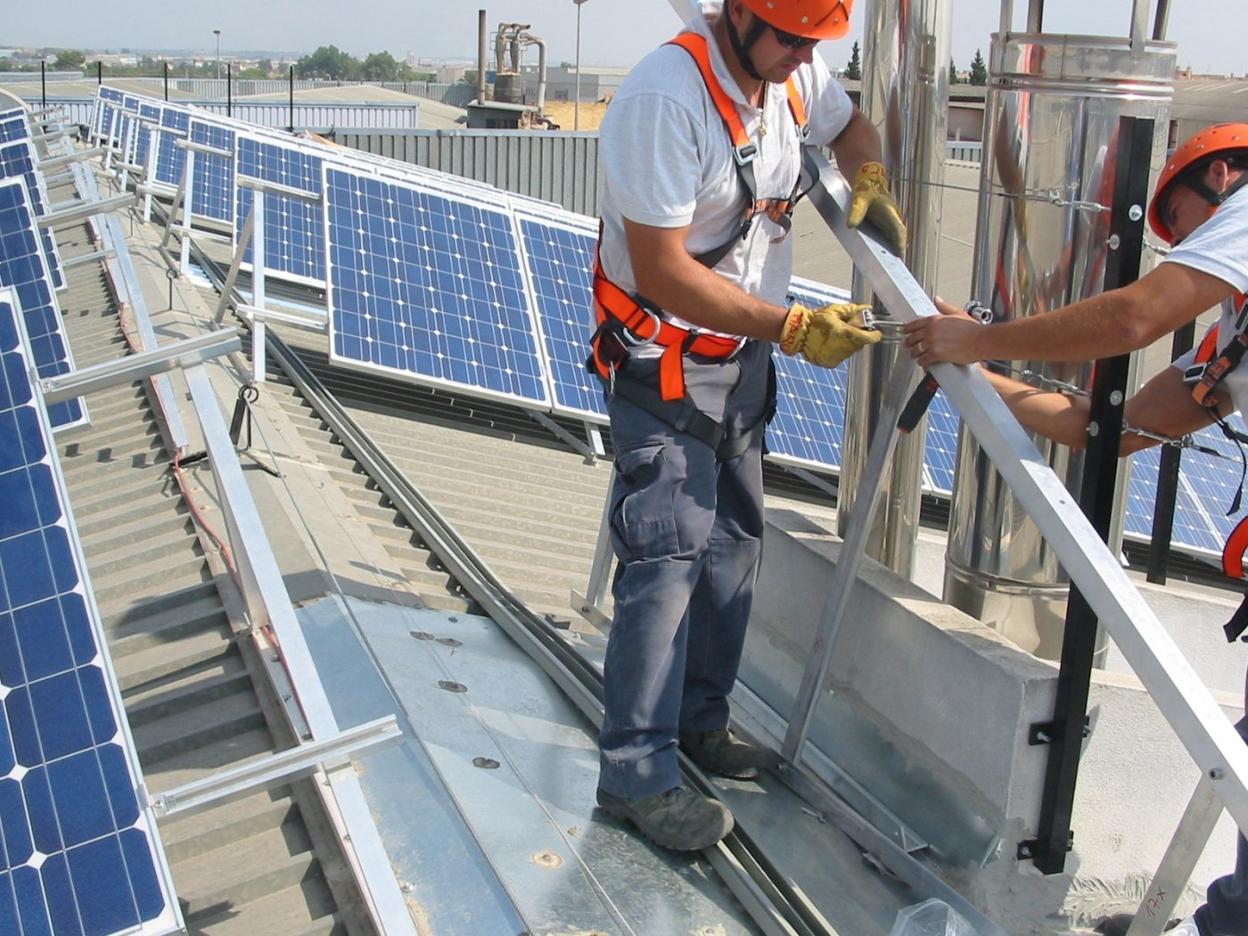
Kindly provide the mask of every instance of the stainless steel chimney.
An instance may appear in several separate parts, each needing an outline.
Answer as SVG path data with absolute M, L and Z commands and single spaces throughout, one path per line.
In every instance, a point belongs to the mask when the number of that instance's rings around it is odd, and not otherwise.
M 866 8 L 861 108 L 880 133 L 885 164 L 910 236 L 905 261 L 921 285 L 934 290 L 937 271 L 948 116 L 951 13 L 949 0 L 875 0 Z M 838 513 L 843 525 L 859 488 L 887 377 L 895 366 L 907 363 L 896 328 L 884 324 L 884 341 L 852 358 L 847 396 L 844 452 L 839 482 Z M 926 420 L 897 445 L 888 477 L 882 484 L 881 501 L 866 552 L 906 578 L 911 575 L 918 522 Z M 854 301 L 870 302 L 870 290 L 857 274 L 854 281 Z
M 1038 314 L 1101 292 L 1108 245 L 1109 204 L 1112 197 L 1119 117 L 1151 117 L 1157 124 L 1153 154 L 1154 170 L 1162 163 L 1175 58 L 1173 44 L 1121 38 L 1023 33 L 997 33 L 991 49 L 973 279 L 975 298 L 991 305 L 999 321 Z M 960 436 L 944 587 L 946 600 L 999 630 L 1025 650 L 1050 659 L 1060 655 L 1068 585 L 1056 557 L 966 430 Z M 1082 468 L 1082 453 L 1037 438 L 1039 450 L 1076 496 Z M 1091 365 L 1014 362 L 1014 366 L 1085 390 L 1091 387 Z

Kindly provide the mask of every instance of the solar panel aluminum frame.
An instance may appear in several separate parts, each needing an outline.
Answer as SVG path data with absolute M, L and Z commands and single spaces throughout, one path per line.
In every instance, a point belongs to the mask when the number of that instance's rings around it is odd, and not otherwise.
M 96 647 L 99 666 L 102 672 L 111 715 L 118 732 L 125 764 L 136 799 L 140 817 L 135 827 L 142 826 L 147 836 L 160 893 L 164 901 L 164 911 L 155 918 L 123 931 L 128 936 L 156 936 L 185 931 L 185 925 L 175 891 L 170 866 L 158 831 L 155 812 L 147 791 L 133 736 L 125 712 L 119 685 L 107 646 L 107 641 L 74 517 L 60 460 L 54 453 L 54 436 L 34 365 L 22 312 L 16 291 L 7 287 L 0 287 L 0 303 L 10 304 L 19 336 L 18 350 L 24 361 L 32 389 L 31 403 L 47 446 L 47 460 L 61 511 L 59 524 L 66 530 L 69 549 Z
M 537 287 L 534 281 L 534 259 L 530 256 L 521 225 L 526 221 L 596 238 L 596 226 L 592 220 L 561 210 L 554 206 L 548 211 L 537 212 L 527 205 L 518 207 L 512 206 L 511 212 L 516 230 L 523 274 L 530 297 L 539 349 L 551 386 L 551 412 L 557 415 L 581 420 L 588 424 L 600 426 L 609 424 L 605 402 L 601 401 L 601 409 L 589 409 L 573 405 L 561 400 L 556 372 L 555 357 L 552 353 L 551 342 L 558 339 L 548 333 L 541 312 Z M 584 318 L 584 341 L 580 355 L 581 365 L 579 369 L 584 378 L 584 391 L 594 399 L 602 401 L 601 382 L 582 364 L 589 353 L 589 344 L 593 329 L 592 286 L 582 313 Z
M 323 203 L 326 255 L 326 302 L 329 325 L 329 359 L 332 365 L 366 373 L 381 373 L 396 379 L 514 405 L 533 413 L 544 414 L 551 412 L 554 397 L 548 362 L 537 328 L 533 292 L 521 252 L 521 239 L 514 215 L 504 199 L 502 204 L 443 190 L 439 187 L 425 185 L 422 180 L 386 177 L 346 163 L 338 164 L 324 161 L 322 175 Z M 506 218 L 510 235 L 516 247 L 516 259 L 525 306 L 523 313 L 528 321 L 528 334 L 533 338 L 536 363 L 540 372 L 536 378 L 542 389 L 544 399 L 534 399 L 518 394 L 373 363 L 352 360 L 334 351 L 334 279 L 333 275 L 329 186 L 329 174 L 332 170 L 357 178 L 374 179 L 382 185 L 399 186 L 440 198 L 469 204 L 481 210 L 498 213 Z

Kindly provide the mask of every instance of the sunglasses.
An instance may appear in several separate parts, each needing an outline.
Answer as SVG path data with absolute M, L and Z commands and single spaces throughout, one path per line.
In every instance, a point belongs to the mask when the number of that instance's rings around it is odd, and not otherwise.
M 768 24 L 774 35 L 777 42 L 782 46 L 791 50 L 800 50 L 815 45 L 819 40 L 815 38 L 795 35 L 781 30 L 774 26 Z

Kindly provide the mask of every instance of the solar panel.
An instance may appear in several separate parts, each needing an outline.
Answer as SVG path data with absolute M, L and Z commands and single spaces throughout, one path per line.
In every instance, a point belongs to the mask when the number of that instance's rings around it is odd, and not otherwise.
M 0 515 L 0 932 L 76 934 L 168 933 L 182 925 L 150 810 L 139 802 L 140 776 L 114 676 L 102 651 L 103 639 L 50 437 L 46 415 L 31 385 L 18 314 L 9 296 L 0 292 L 0 500 L 5 506 Z
M 234 166 L 235 132 L 227 128 L 194 118 L 190 125 L 190 138 L 192 142 L 211 147 L 230 155 L 219 155 L 214 153 L 196 152 L 194 164 L 192 215 L 228 223 L 233 223 L 235 202 L 234 195 Z
M 43 379 L 73 370 L 72 360 L 35 228 L 33 213 L 22 180 L 0 181 L 0 286 L 11 286 L 18 294 L 39 377 Z M 55 404 L 48 409 L 52 425 L 59 428 L 83 422 L 86 417 L 85 406 L 78 399 Z
M 26 187 L 27 194 L 36 215 L 45 215 L 49 209 L 50 203 L 43 183 L 36 170 L 36 157 L 31 141 L 23 140 L 0 145 L 0 179 L 21 179 Z M 41 228 L 40 235 L 54 288 L 59 289 L 65 285 L 59 254 L 51 228 Z
M 140 121 L 134 137 L 135 153 L 131 163 L 146 167 L 150 142 L 155 132 L 152 126 L 144 121 Z M 159 122 L 161 114 L 160 106 L 140 102 L 139 115 L 155 123 Z
M 952 495 L 953 483 L 956 472 L 956 463 L 960 417 L 944 393 L 940 390 L 929 405 L 924 455 L 925 486 L 929 492 L 948 497 Z
M 555 407 L 560 413 L 598 421 L 606 421 L 606 408 L 600 381 L 588 372 L 585 363 L 593 330 L 592 291 L 592 272 L 597 231 L 592 222 L 569 215 L 559 221 L 516 212 L 526 266 L 535 299 L 540 334 L 552 381 Z
M 328 297 L 331 360 L 516 402 L 549 406 L 549 396 L 511 214 L 507 210 L 468 199 L 455 200 L 420 187 L 330 167 L 325 170 L 330 261 Z
M 190 115 L 186 110 L 165 105 L 161 110 L 161 115 L 156 164 L 156 181 L 176 188 L 180 183 L 185 162 L 185 150 L 175 144 L 180 139 L 185 139 L 189 132 Z
M 30 134 L 24 110 L 19 109 L 14 109 L 0 113 L 0 144 L 29 138 Z
M 321 285 L 325 280 L 324 212 L 319 204 L 270 192 L 265 194 L 265 270 L 267 274 L 295 281 Z M 305 149 L 281 144 L 246 135 L 238 135 L 236 173 L 241 178 L 250 178 L 274 183 L 319 196 L 322 191 L 322 160 Z M 253 191 L 239 185 L 235 228 L 236 242 L 241 235 L 252 205 Z M 250 246 L 243 259 L 247 264 L 253 261 Z

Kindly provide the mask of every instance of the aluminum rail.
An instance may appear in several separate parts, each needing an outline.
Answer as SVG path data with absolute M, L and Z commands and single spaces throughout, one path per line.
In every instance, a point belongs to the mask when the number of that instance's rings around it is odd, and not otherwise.
M 304 362 L 275 335 L 268 336 L 267 349 L 290 380 L 329 427 L 460 586 L 550 678 L 591 723 L 598 727 L 602 721 L 601 676 L 594 667 L 565 643 L 550 626 L 515 597 L 399 469 L 362 430 Z M 742 830 L 736 829 L 727 839 L 703 853 L 725 884 L 767 936 L 836 936 L 831 926 Z M 219 289 L 228 281 L 218 265 L 193 244 L 193 258 Z M 687 783 L 709 797 L 716 794 L 712 786 L 682 754 Z M 222 300 L 240 302 L 241 296 L 224 294 Z
M 1241 830 L 1248 830 L 1248 750 L 1219 706 L 1071 496 L 1039 454 L 1031 440 L 978 368 L 938 363 L 931 370 L 968 427 L 1050 544 L 1150 695 Z M 810 192 L 811 201 L 895 320 L 902 323 L 940 313 L 900 261 L 869 234 L 845 226 L 850 191 L 840 175 L 823 156 L 816 154 L 821 176 Z M 825 617 L 818 636 L 835 627 L 836 621 Z

